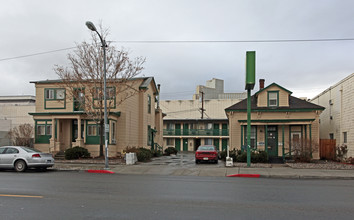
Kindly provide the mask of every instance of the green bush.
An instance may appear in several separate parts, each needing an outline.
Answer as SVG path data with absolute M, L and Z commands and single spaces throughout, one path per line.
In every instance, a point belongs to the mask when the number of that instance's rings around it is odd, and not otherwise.
M 251 152 L 251 162 L 254 163 L 267 163 L 268 161 L 268 157 L 266 152 L 264 151 L 258 151 L 256 150 Z M 238 162 L 247 162 L 247 153 L 246 151 L 242 152 L 240 151 L 235 161 Z
M 162 151 L 160 150 L 151 150 L 152 156 L 154 157 L 158 157 L 162 156 Z
M 232 149 L 234 150 L 230 150 L 229 153 L 229 157 L 233 158 L 233 162 L 234 160 L 236 163 L 237 157 L 241 154 L 241 150 L 240 150 Z M 222 150 L 224 151 L 220 152 L 220 157 L 224 162 L 226 159 L 227 154 L 226 150 Z
M 169 147 L 165 149 L 165 154 L 168 156 L 172 154 L 177 154 L 178 151 L 173 147 Z
M 72 147 L 74 148 L 70 148 L 65 151 L 65 159 L 70 160 L 82 158 L 86 158 L 90 157 L 90 154 L 86 148 L 80 147 Z
M 139 162 L 145 162 L 150 160 L 152 156 L 152 154 L 151 150 L 144 148 L 138 148 L 137 154 L 137 158 Z

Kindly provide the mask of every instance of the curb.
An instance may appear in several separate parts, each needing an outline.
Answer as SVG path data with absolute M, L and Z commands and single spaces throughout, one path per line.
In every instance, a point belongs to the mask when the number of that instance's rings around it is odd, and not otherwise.
M 227 175 L 226 177 L 237 177 L 252 178 L 259 178 L 260 176 L 260 174 L 235 174 L 231 175 Z
M 103 173 L 114 174 L 115 172 L 107 170 L 86 170 L 86 172 L 91 173 Z

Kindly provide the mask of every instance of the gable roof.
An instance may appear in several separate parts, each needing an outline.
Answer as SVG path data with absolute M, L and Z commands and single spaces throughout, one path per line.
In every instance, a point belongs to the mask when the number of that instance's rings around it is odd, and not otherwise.
M 291 111 L 307 111 L 320 110 L 324 110 L 325 108 L 323 107 L 292 96 L 289 96 L 289 106 L 287 107 L 257 107 L 257 101 L 256 94 L 254 94 L 251 98 L 251 111 L 268 111 L 272 112 Z M 226 112 L 237 111 L 241 112 L 246 111 L 247 111 L 247 99 L 245 99 L 240 102 L 233 105 L 225 109 Z
M 272 86 L 276 86 L 280 88 L 285 91 L 291 95 L 292 93 L 292 92 L 277 84 L 275 83 L 273 83 L 271 84 L 255 93 L 254 95 L 257 95 L 263 91 L 271 87 Z

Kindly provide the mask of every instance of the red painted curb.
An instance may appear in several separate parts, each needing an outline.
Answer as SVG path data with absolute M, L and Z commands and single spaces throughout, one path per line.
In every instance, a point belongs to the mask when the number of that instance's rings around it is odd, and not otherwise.
M 86 172 L 91 173 L 105 173 L 114 174 L 114 172 L 113 171 L 105 170 L 86 170 Z
M 226 177 L 239 177 L 254 178 L 259 178 L 260 176 L 260 174 L 232 174 L 234 175 L 229 175 Z

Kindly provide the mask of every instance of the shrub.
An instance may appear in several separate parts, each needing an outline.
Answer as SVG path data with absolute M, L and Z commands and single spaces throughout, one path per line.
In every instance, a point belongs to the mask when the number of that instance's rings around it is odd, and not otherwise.
M 152 154 L 151 150 L 144 148 L 138 148 L 137 154 L 137 158 L 139 162 L 145 162 L 150 160 L 152 156 Z
M 168 156 L 172 154 L 177 154 L 178 151 L 173 147 L 169 147 L 165 149 L 165 154 Z
M 233 158 L 233 161 L 237 162 L 236 161 L 237 157 L 241 154 L 241 150 L 240 150 L 232 149 L 234 150 L 230 150 L 229 153 L 229 157 Z M 224 151 L 220 152 L 220 158 L 224 161 L 226 160 L 227 152 L 226 150 L 222 150 Z
M 80 147 L 72 147 L 74 148 L 70 148 L 65 151 L 65 159 L 70 160 L 82 158 L 86 158 L 90 157 L 90 154 L 86 148 Z
M 154 157 L 158 157 L 162 156 L 162 151 L 160 150 L 151 150 L 152 156 Z

